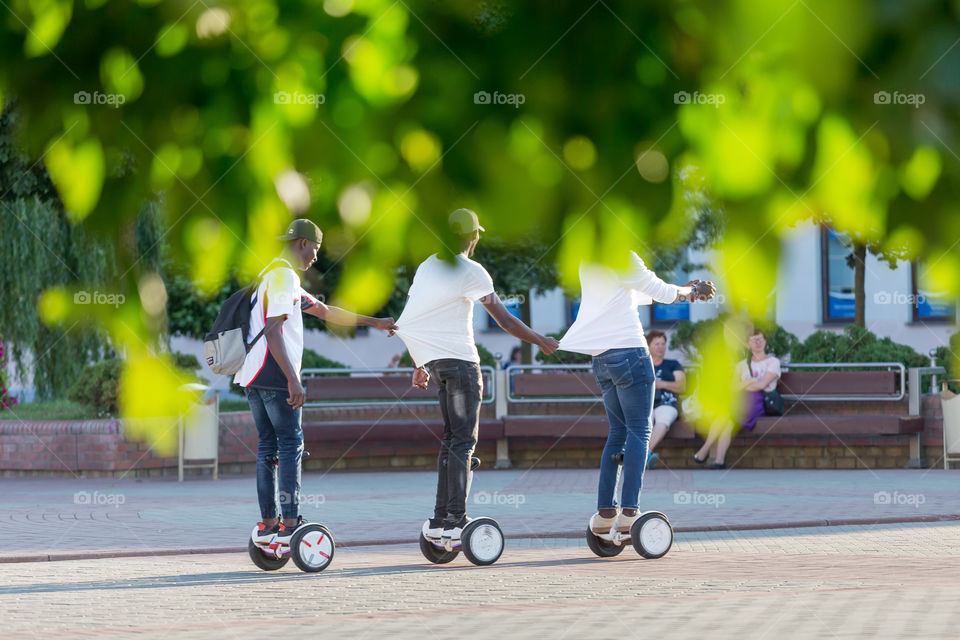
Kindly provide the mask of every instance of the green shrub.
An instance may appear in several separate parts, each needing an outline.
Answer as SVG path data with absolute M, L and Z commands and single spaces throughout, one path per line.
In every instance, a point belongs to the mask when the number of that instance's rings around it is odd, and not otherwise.
M 796 363 L 883 362 L 900 362 L 907 368 L 928 366 L 929 359 L 908 346 L 894 342 L 889 337 L 879 338 L 867 329 L 853 325 L 849 325 L 839 333 L 823 330 L 815 332 L 792 350 L 791 361 Z
M 175 365 L 181 372 L 185 372 L 188 377 L 194 382 L 202 382 L 199 372 L 201 365 L 197 357 L 191 354 L 187 354 L 180 352 L 173 352 L 172 357 Z
M 7 386 L 6 369 L 5 348 L 1 339 L 0 342 L 0 411 L 13 406 L 16 405 L 18 401 L 14 398 L 7 395 Z
M 340 369 L 349 368 L 344 364 L 325 357 L 310 349 L 305 348 L 302 355 L 301 369 L 332 368 Z M 328 375 L 336 375 L 334 374 L 325 374 Z
M 117 415 L 117 405 L 118 387 L 122 363 L 119 358 L 111 358 L 87 366 L 73 383 L 68 393 L 69 399 L 91 409 L 100 417 Z
M 201 368 L 201 364 L 196 356 L 192 354 L 187 354 L 180 352 L 173 352 L 172 355 L 175 365 L 179 368 L 196 373 Z
M 936 349 L 936 364 L 946 369 L 946 378 L 950 380 L 955 380 L 960 378 L 960 332 L 953 334 L 949 340 L 949 346 L 941 346 Z M 955 393 L 960 392 L 960 383 L 953 383 L 949 386 Z
M 730 316 L 718 316 L 718 317 L 696 322 L 685 320 L 678 322 L 670 340 L 670 348 L 682 350 L 690 360 L 694 359 L 698 350 L 699 343 L 708 332 L 712 328 L 718 324 L 730 321 Z M 769 322 L 756 322 L 755 326 L 762 330 L 767 341 L 767 352 L 782 359 L 791 354 L 794 348 L 800 343 L 796 336 L 775 323 Z M 748 350 L 744 344 L 745 355 Z
M 544 364 L 555 365 L 586 364 L 590 363 L 592 359 L 591 355 L 559 350 L 550 355 L 545 355 L 542 351 L 538 351 L 535 357 L 536 361 Z M 562 339 L 567 330 L 561 332 L 545 334 L 558 340 Z
M 480 361 L 481 366 L 485 366 L 496 367 L 496 359 L 492 353 L 481 344 L 476 344 L 476 345 L 481 362 Z M 404 351 L 398 363 L 397 367 L 413 367 L 414 365 L 411 357 L 408 351 Z

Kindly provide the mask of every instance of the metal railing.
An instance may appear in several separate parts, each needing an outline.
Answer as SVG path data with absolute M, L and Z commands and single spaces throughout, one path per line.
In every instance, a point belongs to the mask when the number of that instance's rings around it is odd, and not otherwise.
M 334 407 L 404 405 L 434 405 L 438 402 L 436 398 L 404 398 L 396 396 L 388 386 L 383 385 L 383 395 L 374 399 L 359 398 L 350 400 L 314 400 L 305 402 L 304 408 Z M 335 377 L 344 377 L 361 379 L 370 378 L 382 379 L 384 374 L 402 374 L 408 381 L 415 369 L 411 367 L 395 367 L 391 368 L 366 368 L 362 369 L 348 368 L 310 368 L 301 370 L 301 380 Z M 482 404 L 493 404 L 496 399 L 495 369 L 490 366 L 480 366 L 481 371 L 490 382 L 483 385 Z
M 940 392 L 935 388 L 937 375 L 946 375 L 946 371 L 943 367 L 934 366 L 930 367 L 911 368 L 909 371 L 909 415 L 921 415 L 922 376 L 932 374 L 931 390 L 931 394 L 935 395 Z

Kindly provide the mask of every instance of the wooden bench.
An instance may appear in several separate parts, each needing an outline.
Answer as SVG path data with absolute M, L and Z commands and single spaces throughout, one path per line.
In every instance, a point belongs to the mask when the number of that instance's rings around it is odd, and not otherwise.
M 771 433 L 794 435 L 902 435 L 919 433 L 923 427 L 922 417 L 905 415 L 905 401 L 887 401 L 890 413 L 817 413 L 817 403 L 829 400 L 856 402 L 858 397 L 883 397 L 897 398 L 900 391 L 897 371 L 794 371 L 786 370 L 782 376 L 777 389 L 784 395 L 786 407 L 785 416 L 761 417 L 752 433 L 757 435 Z M 604 416 L 562 415 L 518 415 L 523 403 L 515 402 L 504 420 L 505 437 L 607 437 L 607 422 Z M 518 373 L 513 375 L 513 396 L 544 401 L 576 397 L 601 401 L 599 388 L 590 372 L 580 370 L 568 372 Z M 695 430 L 680 417 L 667 434 L 669 438 L 687 440 L 696 438 Z
M 305 447 L 309 450 L 325 451 L 332 446 L 341 450 L 346 443 L 362 450 L 378 443 L 391 442 L 427 443 L 440 441 L 443 435 L 443 423 L 440 419 L 419 417 L 402 410 L 412 403 L 438 406 L 438 388 L 432 380 L 425 391 L 411 386 L 411 372 L 396 372 L 355 375 L 312 377 L 305 378 L 306 400 L 305 408 L 324 406 L 365 407 L 373 404 L 382 405 L 384 410 L 379 418 L 372 420 L 317 420 L 306 413 L 302 426 L 304 434 Z M 495 441 L 504 438 L 503 421 L 495 419 L 481 419 L 479 435 L 481 441 Z M 489 371 L 483 371 L 485 397 L 490 397 Z
M 417 389 L 411 385 L 411 372 L 401 370 L 397 372 L 372 374 L 314 377 L 306 377 L 304 381 L 306 392 L 306 407 L 377 403 L 386 404 L 414 401 L 424 403 L 437 403 L 438 388 L 432 379 L 425 390 Z M 488 371 L 483 371 L 484 397 L 489 398 L 492 383 Z

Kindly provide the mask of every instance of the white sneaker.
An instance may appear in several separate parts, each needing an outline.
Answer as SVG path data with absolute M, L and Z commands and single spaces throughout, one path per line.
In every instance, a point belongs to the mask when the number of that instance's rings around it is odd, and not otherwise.
M 632 516 L 628 516 L 622 513 L 618 517 L 616 523 L 616 530 L 621 533 L 625 534 L 629 534 L 632 526 L 643 514 L 638 510 L 636 514 Z
M 442 520 L 434 519 L 428 519 L 423 523 L 422 530 L 422 535 L 428 539 L 437 539 L 441 538 L 443 533 Z
M 599 513 L 595 513 L 590 519 L 589 523 L 589 527 L 592 532 L 596 534 L 606 534 L 610 533 L 617 519 L 617 515 L 612 518 L 604 518 L 599 515 Z
M 471 519 L 465 516 L 455 523 L 445 522 L 442 534 L 442 541 L 450 541 L 455 543 L 459 543 L 461 538 L 463 529 L 471 520 Z

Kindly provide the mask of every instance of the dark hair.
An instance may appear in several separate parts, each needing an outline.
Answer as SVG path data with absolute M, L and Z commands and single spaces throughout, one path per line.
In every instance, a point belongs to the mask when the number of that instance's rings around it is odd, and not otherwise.
M 762 335 L 760 336 L 766 337 L 764 332 L 761 328 L 757 327 L 753 327 L 748 334 L 748 337 L 752 337 L 758 335 Z
M 516 346 L 511 350 L 510 356 L 511 362 L 517 354 L 522 354 L 522 349 L 520 346 Z
M 652 342 L 655 338 L 663 338 L 666 343 L 667 337 L 663 331 L 657 330 L 650 330 L 646 335 L 646 339 L 648 343 Z

